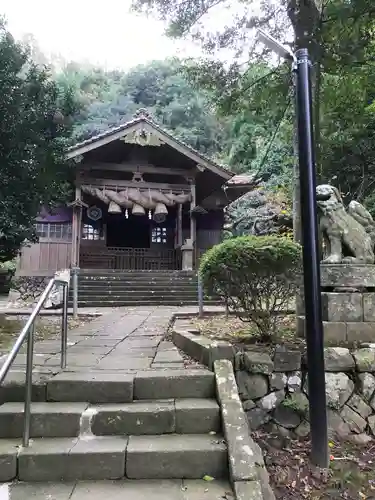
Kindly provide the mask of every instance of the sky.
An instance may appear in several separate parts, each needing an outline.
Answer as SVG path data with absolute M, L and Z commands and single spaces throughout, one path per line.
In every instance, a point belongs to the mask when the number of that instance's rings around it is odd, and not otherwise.
M 53 53 L 61 55 L 64 59 L 97 64 L 108 69 L 119 68 L 127 69 L 138 64 L 171 56 L 187 56 L 196 57 L 202 54 L 199 47 L 191 42 L 170 40 L 163 33 L 166 26 L 160 21 L 130 12 L 131 0 L 107 0 L 103 2 L 86 0 L 65 0 L 61 3 L 50 0 L 0 0 L 0 14 L 5 15 L 9 29 L 16 38 L 20 38 L 25 34 L 32 33 L 37 40 L 42 51 L 47 55 Z

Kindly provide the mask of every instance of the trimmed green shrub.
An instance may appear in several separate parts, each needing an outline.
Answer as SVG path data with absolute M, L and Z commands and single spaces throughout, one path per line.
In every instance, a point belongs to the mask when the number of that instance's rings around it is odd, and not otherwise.
M 209 250 L 202 258 L 199 272 L 206 294 L 218 296 L 227 301 L 229 308 L 244 321 L 250 321 L 254 323 L 263 339 L 268 339 L 275 333 L 280 317 L 280 312 L 286 309 L 295 295 L 300 282 L 301 247 L 288 238 L 272 236 L 245 236 L 227 240 Z

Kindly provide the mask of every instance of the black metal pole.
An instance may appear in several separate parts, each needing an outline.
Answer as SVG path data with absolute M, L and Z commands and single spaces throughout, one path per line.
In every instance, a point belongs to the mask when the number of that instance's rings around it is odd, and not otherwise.
M 318 238 L 318 226 L 316 208 L 316 180 L 314 148 L 312 110 L 311 67 L 307 49 L 301 49 L 296 52 L 296 87 L 298 130 L 298 143 L 301 207 L 304 284 L 305 308 L 305 328 L 307 347 L 308 381 L 311 434 L 311 462 L 320 467 L 328 467 L 329 463 L 324 361 L 323 325 L 322 319 L 320 279 L 320 260 Z

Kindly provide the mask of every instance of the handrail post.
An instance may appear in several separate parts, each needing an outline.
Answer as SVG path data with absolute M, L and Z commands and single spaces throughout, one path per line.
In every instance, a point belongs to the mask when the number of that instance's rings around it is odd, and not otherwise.
M 204 314 L 203 297 L 203 288 L 201 280 L 199 273 L 198 274 L 198 296 L 199 314 L 199 318 L 202 318 Z
M 76 321 L 78 318 L 78 278 L 79 268 L 77 267 L 73 267 L 71 271 L 72 271 L 73 291 L 73 317 Z
M 33 322 L 29 328 L 27 343 L 27 361 L 26 366 L 25 389 L 25 394 L 24 417 L 24 424 L 23 439 L 22 443 L 25 448 L 29 446 L 30 433 L 31 421 L 31 410 L 32 388 L 33 359 L 34 337 L 34 324 Z
M 67 283 L 63 283 L 63 304 L 62 313 L 61 336 L 61 368 L 64 369 L 66 368 L 67 358 L 67 350 L 68 318 L 68 292 L 69 288 Z

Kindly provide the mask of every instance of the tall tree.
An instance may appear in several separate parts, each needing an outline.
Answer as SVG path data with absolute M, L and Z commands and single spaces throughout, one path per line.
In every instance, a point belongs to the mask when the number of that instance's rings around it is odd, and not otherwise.
M 72 129 L 69 117 L 74 109 L 74 99 L 69 92 L 61 94 L 46 70 L 39 68 L 31 61 L 28 51 L 21 45 L 16 43 L 3 22 L 0 22 L 0 158 L 1 172 L 0 195 L 0 262 L 10 259 L 15 256 L 24 240 L 35 238 L 34 221 L 41 204 L 51 204 L 64 199 L 69 187 L 69 170 L 64 159 L 64 154 Z
M 264 93 L 264 85 L 269 87 L 268 105 L 276 114 L 282 112 L 283 105 L 280 101 L 280 81 L 284 86 L 284 100 L 291 85 L 290 68 L 283 63 L 276 69 L 270 63 L 266 77 L 254 69 L 254 62 L 267 59 L 267 53 L 258 46 L 251 51 L 249 37 L 252 28 L 263 27 L 273 34 L 282 42 L 291 42 L 294 49 L 305 47 L 309 49 L 313 64 L 315 131 L 317 147 L 317 162 L 320 179 L 328 180 L 338 175 L 343 188 L 362 197 L 366 195 L 366 189 L 360 189 L 358 185 L 367 186 L 365 170 L 352 166 L 353 175 L 348 176 L 348 168 L 343 169 L 338 160 L 341 153 L 353 151 L 351 162 L 371 167 L 372 149 L 368 127 L 372 128 L 372 114 L 370 93 L 373 70 L 374 36 L 374 2 L 369 0 L 263 0 L 260 5 L 253 0 L 230 2 L 226 0 L 175 0 L 169 3 L 162 0 L 133 0 L 133 7 L 140 11 L 153 11 L 168 22 L 168 34 L 177 37 L 191 35 L 200 40 L 207 51 L 217 55 L 224 49 L 231 49 L 232 62 L 223 64 L 211 59 L 205 60 L 188 71 L 198 86 L 210 86 L 222 111 L 228 115 L 236 102 L 245 106 L 242 112 L 251 109 Z M 257 112 L 253 110 L 247 114 L 246 123 L 236 129 L 241 134 L 247 128 L 247 135 L 254 133 L 255 124 L 259 122 Z M 254 149 L 249 148 L 247 160 L 249 168 L 254 168 Z M 269 113 L 261 110 L 266 124 Z M 358 134 L 364 139 L 358 145 Z M 287 118 L 292 126 L 292 113 Z M 249 85 L 249 73 L 253 78 Z M 348 190 L 348 178 L 352 186 Z M 283 136 L 291 141 L 293 137 Z

